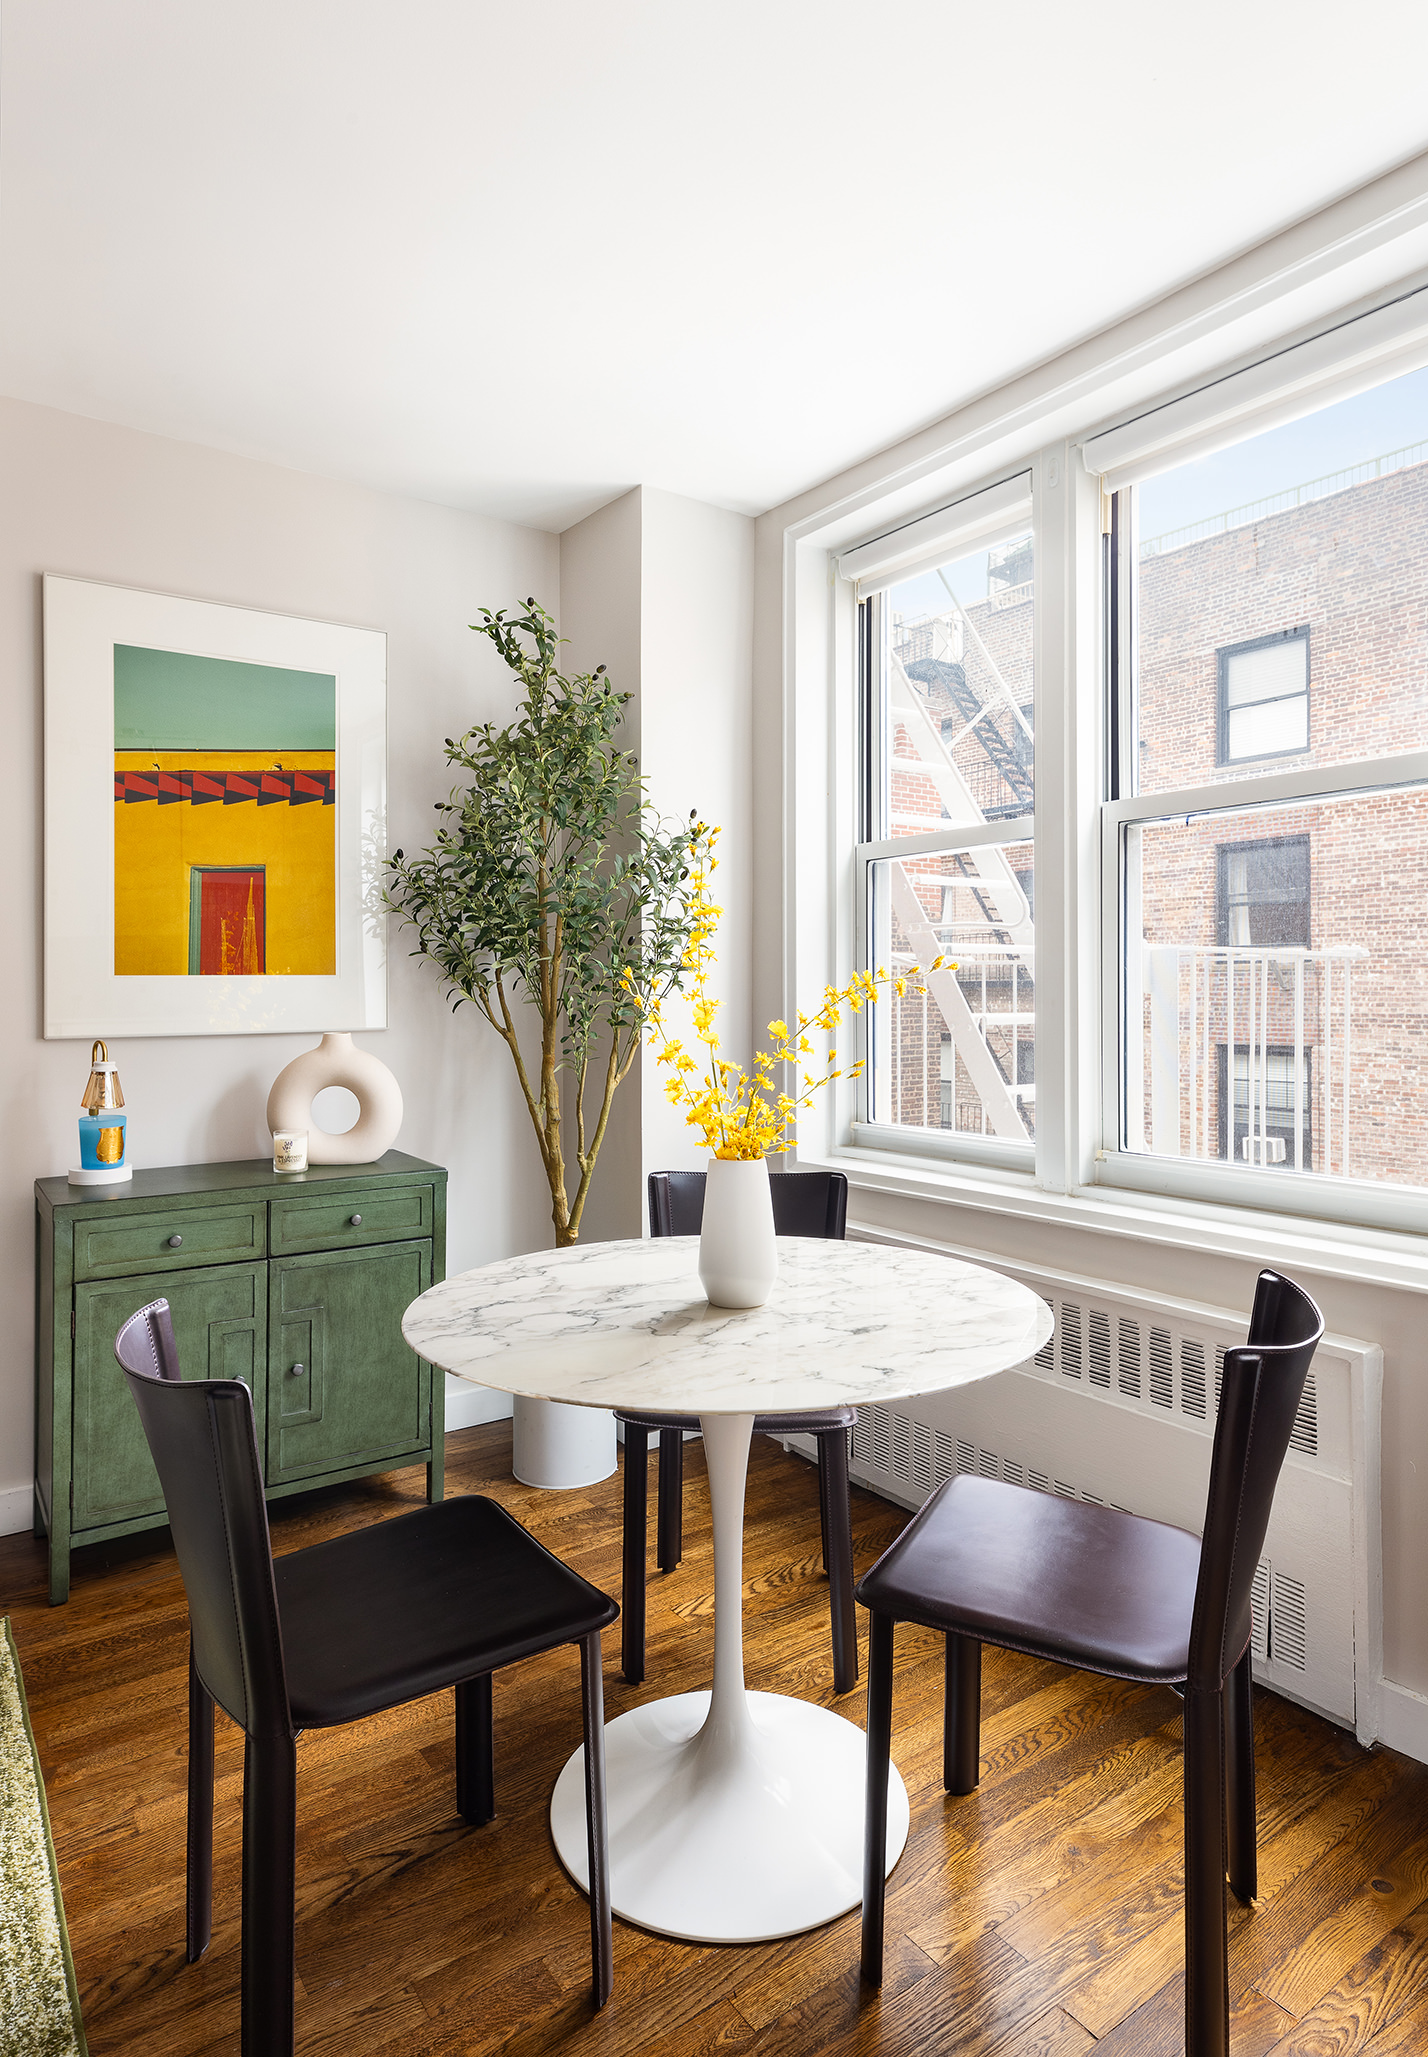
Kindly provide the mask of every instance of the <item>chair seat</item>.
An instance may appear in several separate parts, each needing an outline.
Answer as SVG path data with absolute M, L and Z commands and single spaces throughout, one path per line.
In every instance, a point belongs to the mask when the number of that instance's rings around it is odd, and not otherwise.
M 864 1605 L 897 1618 L 1117 1677 L 1170 1684 L 1187 1678 L 1190 1629 L 1201 1556 L 1201 1539 L 1188 1531 L 1100 1506 L 968 1475 L 948 1481 L 860 1583 L 857 1596 Z
M 778 1414 L 756 1414 L 754 1420 L 754 1433 L 771 1436 L 821 1432 L 855 1426 L 857 1415 L 854 1406 Z M 701 1419 L 696 1413 L 654 1412 L 639 1410 L 615 1410 L 617 1420 L 650 1430 L 675 1430 L 698 1431 Z
M 614 1602 L 553 1556 L 492 1499 L 463 1495 L 275 1559 L 274 1566 L 293 1723 L 300 1728 L 334 1726 L 456 1684 L 567 1640 L 574 1641 L 611 1623 L 619 1612 Z

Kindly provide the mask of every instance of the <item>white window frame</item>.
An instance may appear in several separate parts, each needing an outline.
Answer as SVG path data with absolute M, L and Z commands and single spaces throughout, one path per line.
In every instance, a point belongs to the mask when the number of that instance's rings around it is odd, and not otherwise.
M 780 1010 L 852 975 L 861 918 L 854 863 L 858 782 L 855 588 L 839 561 L 1029 469 L 1036 554 L 1037 1131 L 1034 1169 L 983 1163 L 861 1125 L 856 1091 L 844 1084 L 801 1120 L 798 1162 L 838 1166 L 865 1192 L 955 1204 L 1179 1246 L 1190 1233 L 1201 1248 L 1266 1261 L 1307 1261 L 1357 1277 L 1423 1283 L 1428 1263 L 1410 1237 L 1428 1227 L 1428 1198 L 1413 1189 L 1374 1187 L 1362 1207 L 1336 1181 L 1219 1167 L 1220 1186 L 1186 1177 L 1190 1166 L 1140 1157 L 1131 1165 L 1107 1141 L 1104 1025 L 1118 1022 L 1118 961 L 1104 946 L 1114 893 L 1102 884 L 1103 846 L 1119 818 L 1103 815 L 1108 739 L 1104 670 L 1105 533 L 1111 490 L 1428 363 L 1428 270 L 1391 272 L 1394 238 L 1422 266 L 1428 187 L 1405 209 L 1403 193 L 1383 187 L 1396 206 L 1375 216 L 1360 197 L 1326 212 L 1319 245 L 1290 235 L 1167 302 L 1158 330 L 1151 315 L 1110 331 L 1095 363 L 1076 353 L 953 417 L 939 440 L 928 433 L 824 495 L 807 495 L 778 530 L 782 548 L 784 904 Z M 1224 781 L 1239 808 L 1297 771 Z M 1145 373 L 1155 359 L 1199 373 L 1156 394 Z M 1196 813 L 1213 806 L 1214 787 L 1188 795 Z M 1339 767 L 1309 775 L 1317 791 L 1335 783 Z M 1148 797 L 1142 818 L 1165 812 L 1167 795 Z M 1361 297 L 1332 300 L 1337 275 Z M 1383 285 L 1365 290 L 1365 253 Z M 1367 784 L 1389 783 L 1378 760 Z
M 887 732 L 892 718 L 885 692 L 887 655 L 885 595 L 895 584 L 1033 527 L 1032 473 L 1027 469 L 977 490 L 916 521 L 838 557 L 839 577 L 853 580 L 855 603 L 873 607 L 873 658 L 865 679 L 859 665 L 859 714 L 881 717 L 863 728 L 861 784 L 866 795 L 881 793 L 886 773 Z M 855 1021 L 855 1051 L 864 1068 L 851 1093 L 848 1142 L 896 1156 L 904 1150 L 918 1156 L 1033 1172 L 1036 1153 L 1029 1137 L 994 1138 L 874 1121 L 870 1111 L 873 1047 L 882 1015 L 870 1010 Z M 869 882 L 873 866 L 891 860 L 958 853 L 1035 841 L 1035 810 L 1014 819 L 954 826 L 917 836 L 872 838 L 854 843 L 852 890 L 856 969 L 873 969 L 875 950 Z M 956 976 L 949 971 L 928 975 L 934 999 L 939 985 L 953 986 Z M 864 693 L 874 696 L 872 708 L 861 705 Z

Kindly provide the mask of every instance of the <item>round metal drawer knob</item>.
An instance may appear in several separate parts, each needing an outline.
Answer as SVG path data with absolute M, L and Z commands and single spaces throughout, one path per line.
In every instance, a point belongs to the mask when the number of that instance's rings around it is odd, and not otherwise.
M 175 1249 L 181 1247 L 183 1240 L 182 1234 L 174 1234 L 168 1238 L 168 1248 Z
M 361 1225 L 363 1216 L 359 1213 L 354 1213 L 350 1218 L 350 1225 L 355 1226 Z
M 305 1370 L 304 1363 L 298 1362 L 291 1367 L 290 1376 L 296 1377 L 304 1375 Z

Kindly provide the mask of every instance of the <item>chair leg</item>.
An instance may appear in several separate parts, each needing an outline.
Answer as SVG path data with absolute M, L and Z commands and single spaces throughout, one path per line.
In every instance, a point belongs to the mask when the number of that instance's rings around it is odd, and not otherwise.
M 294 2027 L 296 1750 L 291 1736 L 247 1736 L 245 1748 L 242 1873 L 241 2057 L 292 2057 Z
M 621 1651 L 623 1677 L 634 1686 L 645 1677 L 645 1644 L 648 1465 L 648 1431 L 628 1422 L 624 1423 L 623 1539 Z
M 1252 1654 L 1248 1649 L 1227 1680 L 1224 1692 L 1228 1872 L 1231 1889 L 1242 1903 L 1251 1903 L 1257 1896 L 1257 1856 L 1252 1667 Z
M 587 1826 L 587 1848 L 592 1957 L 592 1994 L 597 2009 L 609 2000 L 613 1986 L 613 1949 L 608 1848 L 601 1636 L 597 1630 L 581 1640 L 582 1705 Z
M 684 1431 L 677 1429 L 664 1429 L 660 1433 L 659 1456 L 657 1530 L 657 1562 L 661 1572 L 668 1573 L 677 1567 L 682 1557 L 682 1516 Z
M 822 1431 L 817 1438 L 824 1559 L 829 1576 L 834 1682 L 835 1694 L 851 1691 L 858 1679 L 857 1627 L 854 1600 L 846 1430 Z
M 1226 1806 L 1222 1693 L 1186 1687 L 1184 1702 L 1185 1882 L 1185 1985 L 1186 2001 L 1185 2048 L 1191 2057 L 1229 2057 L 1229 2006 L 1225 1891 Z
M 882 1984 L 883 1962 L 887 1818 L 891 1734 L 894 1622 L 892 1617 L 873 1610 L 870 1617 L 868 1662 L 865 1826 L 861 1963 L 862 1978 L 874 1987 Z
M 214 1728 L 213 1703 L 196 1670 L 191 1642 L 189 1672 L 189 1706 L 186 1907 L 187 1962 L 196 1962 L 202 1957 L 211 1939 L 214 1778 Z
M 945 1638 L 944 1728 L 944 1787 L 950 1794 L 967 1795 L 977 1790 L 980 1774 L 980 1718 L 981 1642 L 973 1637 L 949 1632 Z
M 487 1673 L 458 1684 L 455 1689 L 455 1724 L 457 1807 L 463 1819 L 472 1826 L 482 1826 L 495 1817 L 493 1716 L 492 1711 L 492 1675 Z

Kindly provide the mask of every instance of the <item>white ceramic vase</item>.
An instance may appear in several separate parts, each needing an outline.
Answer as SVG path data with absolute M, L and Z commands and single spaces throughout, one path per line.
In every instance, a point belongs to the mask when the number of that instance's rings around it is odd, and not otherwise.
M 777 1275 L 777 1253 L 767 1159 L 739 1160 L 713 1158 L 708 1165 L 700 1243 L 699 1276 L 710 1304 L 730 1308 L 754 1308 L 766 1303 Z
M 302 1054 L 277 1075 L 270 1092 L 265 1116 L 270 1130 L 308 1131 L 308 1162 L 314 1165 L 367 1164 L 380 1157 L 394 1142 L 403 1118 L 403 1099 L 395 1076 L 380 1060 L 353 1045 L 350 1032 L 325 1033 L 318 1047 Z M 356 1125 L 342 1134 L 330 1134 L 313 1125 L 312 1102 L 317 1093 L 330 1086 L 344 1086 L 357 1097 L 361 1111 Z

